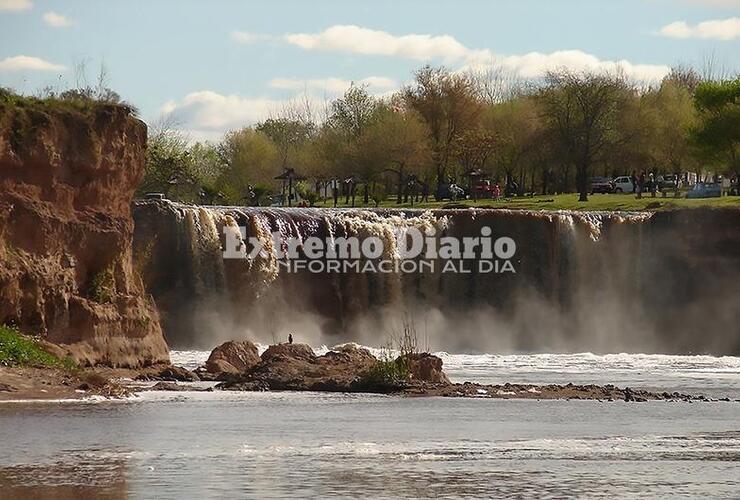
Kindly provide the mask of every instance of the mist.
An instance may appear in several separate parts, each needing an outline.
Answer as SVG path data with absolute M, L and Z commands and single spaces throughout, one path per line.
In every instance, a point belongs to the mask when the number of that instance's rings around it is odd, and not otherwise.
M 740 226 L 733 211 L 697 210 L 651 214 L 583 213 L 546 213 L 502 210 L 402 211 L 207 208 L 165 203 L 141 203 L 135 207 L 137 249 L 148 252 L 143 276 L 157 303 L 170 347 L 208 349 L 228 339 L 248 339 L 265 344 L 284 341 L 290 332 L 298 342 L 330 346 L 347 341 L 381 347 L 402 330 L 404 323 L 412 323 L 420 348 L 455 353 L 575 352 L 697 354 L 731 355 L 740 353 L 740 314 L 737 306 L 740 289 Z M 287 236 L 376 235 L 392 246 L 391 233 L 400 226 L 438 229 L 438 237 L 479 235 L 481 226 L 492 226 L 495 235 L 512 237 L 518 245 L 512 262 L 516 273 L 441 273 L 438 267 L 434 273 L 286 273 L 268 258 L 251 262 L 222 260 L 223 226 L 246 226 L 249 234 L 264 238 L 276 229 Z

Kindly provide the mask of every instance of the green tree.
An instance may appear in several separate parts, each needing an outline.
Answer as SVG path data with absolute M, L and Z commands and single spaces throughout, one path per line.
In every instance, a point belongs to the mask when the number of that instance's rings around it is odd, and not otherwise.
M 224 160 L 225 167 L 217 183 L 226 200 L 232 204 L 241 204 L 252 201 L 254 189 L 257 185 L 266 186 L 271 186 L 275 184 L 274 178 L 280 173 L 277 149 L 273 142 L 263 133 L 247 127 L 240 130 L 227 133 L 225 138 L 221 145 L 221 155 Z
M 257 125 L 256 130 L 264 134 L 271 139 L 276 147 L 281 169 L 288 168 L 297 155 L 302 146 L 308 141 L 314 132 L 315 126 L 312 122 L 306 122 L 299 120 L 284 118 L 271 118 Z
M 580 195 L 579 201 L 588 201 L 589 181 L 595 164 L 600 161 L 613 143 L 618 140 L 617 127 L 617 116 L 621 105 L 630 94 L 630 87 L 622 76 L 591 73 L 576 73 L 563 70 L 548 73 L 543 87 L 538 95 L 543 120 L 552 132 L 552 136 L 566 160 L 575 167 L 577 188 Z
M 699 114 L 699 122 L 693 131 L 693 138 L 699 149 L 700 158 L 713 163 L 722 172 L 740 172 L 740 77 L 734 80 L 718 82 L 704 82 L 697 87 L 694 98 Z
M 402 95 L 407 106 L 417 112 L 424 120 L 428 128 L 436 171 L 437 185 L 437 197 L 441 196 L 442 186 L 446 181 L 448 167 L 454 156 L 457 141 L 467 130 L 475 127 L 481 114 L 482 106 L 478 98 L 478 90 L 470 75 L 454 74 L 443 68 L 434 68 L 426 66 L 415 73 L 415 83 L 403 90 Z
M 169 128 L 154 130 L 148 139 L 145 172 L 144 177 L 138 191 L 140 195 L 150 192 L 162 193 L 169 198 L 192 188 L 196 181 L 194 176 L 187 138 L 179 131 Z

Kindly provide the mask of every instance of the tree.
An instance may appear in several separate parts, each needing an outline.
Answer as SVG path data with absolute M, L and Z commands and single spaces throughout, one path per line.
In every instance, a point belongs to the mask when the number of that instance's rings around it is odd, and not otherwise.
M 535 100 L 528 96 L 521 96 L 517 98 L 489 107 L 484 114 L 483 121 L 484 125 L 488 130 L 495 131 L 496 139 L 492 153 L 492 158 L 495 165 L 503 173 L 506 180 L 515 179 L 523 188 L 527 173 L 527 168 L 540 162 L 535 161 L 535 153 L 544 148 L 541 138 L 542 126 Z M 531 180 L 535 179 L 532 171 Z
M 257 125 L 256 130 L 263 133 L 272 140 L 277 150 L 281 169 L 288 168 L 290 160 L 292 160 L 299 150 L 310 138 L 316 126 L 311 122 L 306 122 L 299 120 L 284 118 L 270 118 Z
M 552 131 L 554 139 L 567 159 L 576 169 L 576 182 L 581 201 L 588 201 L 589 180 L 595 163 L 601 159 L 602 155 L 617 138 L 616 119 L 620 105 L 629 93 L 629 86 L 622 76 L 591 73 L 576 73 L 564 70 L 547 74 L 544 86 L 538 95 L 543 120 Z
M 640 124 L 639 133 L 643 138 L 643 142 L 653 165 L 657 171 L 672 173 L 678 173 L 693 169 L 694 165 L 695 152 L 689 136 L 690 132 L 697 124 L 697 113 L 693 101 L 690 89 L 690 84 L 683 80 L 675 77 L 667 77 L 663 82 L 658 90 L 645 94 L 641 99 L 645 111 L 638 118 Z
M 221 154 L 225 163 L 225 167 L 218 181 L 218 185 L 228 202 L 232 204 L 241 204 L 246 200 L 251 203 L 253 197 L 252 193 L 255 186 L 260 185 L 269 186 L 274 184 L 274 177 L 280 172 L 277 149 L 271 140 L 266 135 L 251 128 L 247 127 L 240 130 L 227 133 L 225 138 L 221 145 Z
M 168 126 L 153 129 L 148 139 L 145 172 L 143 180 L 139 187 L 139 193 L 155 192 L 162 193 L 169 199 L 173 194 L 193 186 L 195 181 L 187 138 L 184 134 Z
M 383 106 L 378 110 L 376 119 L 365 131 L 358 144 L 358 150 L 362 151 L 361 156 L 369 156 L 373 158 L 379 174 L 385 172 L 394 174 L 396 178 L 397 203 L 402 203 L 408 176 L 420 174 L 423 168 L 430 163 L 431 155 L 427 139 L 428 131 L 420 117 L 412 110 Z
M 376 99 L 369 95 L 365 86 L 359 86 L 352 84 L 342 97 L 332 102 L 331 107 L 331 113 L 327 121 L 328 126 L 342 132 L 346 137 L 348 141 L 359 138 L 365 129 L 372 121 L 380 104 Z
M 189 150 L 189 157 L 191 165 L 191 170 L 194 181 L 198 191 L 198 196 L 200 203 L 207 204 L 214 204 L 221 201 L 225 201 L 225 194 L 219 189 L 218 182 L 226 167 L 224 160 L 217 146 L 209 143 L 201 143 L 199 142 L 192 145 Z
M 456 141 L 466 130 L 475 127 L 480 116 L 482 106 L 477 97 L 476 87 L 470 75 L 452 74 L 444 68 L 434 68 L 426 66 L 415 73 L 415 81 L 413 85 L 404 89 L 402 95 L 407 106 L 417 112 L 427 124 L 436 169 L 437 185 L 437 198 L 441 197 L 443 185 L 446 181 L 447 168 L 453 155 Z
M 705 160 L 714 162 L 723 172 L 740 172 L 740 77 L 734 80 L 718 82 L 704 82 L 697 87 L 694 100 L 699 113 L 699 124 L 693 131 L 692 136 L 699 149 L 700 157 Z

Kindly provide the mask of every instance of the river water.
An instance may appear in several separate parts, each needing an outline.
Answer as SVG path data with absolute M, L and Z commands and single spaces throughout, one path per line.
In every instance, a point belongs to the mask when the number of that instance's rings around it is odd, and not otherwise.
M 101 401 L 36 403 L 22 402 L 0 404 L 0 498 L 109 498 L 284 497 L 479 497 L 502 496 L 537 497 L 649 497 L 736 497 L 740 488 L 740 402 L 668 403 L 409 398 L 387 396 L 299 393 L 148 393 L 123 401 Z M 590 382 L 666 389 L 740 398 L 740 358 L 697 356 L 555 354 L 497 356 L 442 354 L 451 379 L 487 382 Z M 173 352 L 173 359 L 182 364 L 198 364 L 206 352 Z

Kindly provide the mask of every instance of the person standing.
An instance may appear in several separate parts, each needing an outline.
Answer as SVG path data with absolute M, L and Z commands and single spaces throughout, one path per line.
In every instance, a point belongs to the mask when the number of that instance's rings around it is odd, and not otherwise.
M 339 182 L 337 179 L 333 179 L 332 182 L 332 191 L 334 206 L 334 208 L 337 208 L 339 196 Z
M 642 198 L 642 193 L 644 188 L 645 182 L 645 174 L 643 170 L 640 175 L 637 181 L 636 191 L 637 193 L 637 198 L 640 199 Z
M 636 174 L 637 173 L 633 170 L 630 178 L 632 185 L 633 190 L 632 193 L 635 194 L 637 190 L 637 184 L 638 180 Z

